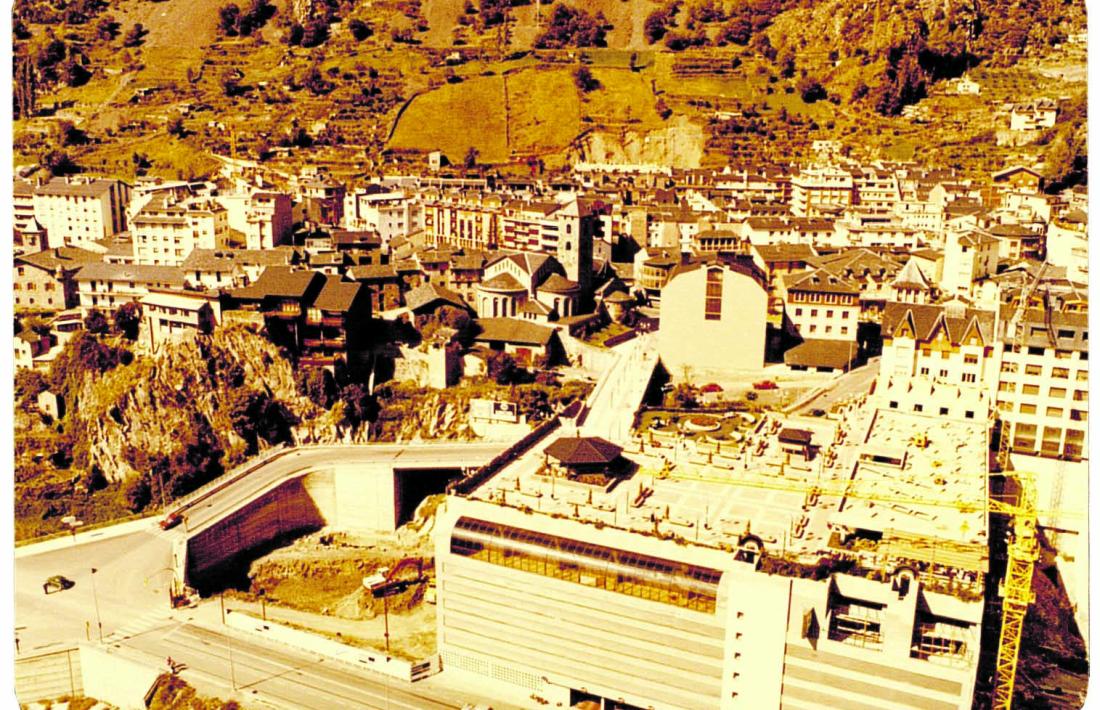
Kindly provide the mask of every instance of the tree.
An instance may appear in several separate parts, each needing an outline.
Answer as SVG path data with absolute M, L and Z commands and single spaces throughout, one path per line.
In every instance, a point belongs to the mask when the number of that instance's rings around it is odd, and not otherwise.
M 646 40 L 649 44 L 654 44 L 660 41 L 666 34 L 668 25 L 671 21 L 671 17 L 667 10 L 659 9 L 651 13 L 646 18 L 644 22 L 644 32 Z
M 739 16 L 732 19 L 724 25 L 717 38 L 720 45 L 729 44 L 744 46 L 748 43 L 752 36 L 752 25 L 750 21 L 743 16 Z
M 301 45 L 304 35 L 304 27 L 298 23 L 291 23 L 285 36 L 285 39 L 288 45 L 295 46 Z
M 828 94 L 819 81 L 807 77 L 800 80 L 797 87 L 804 102 L 811 103 L 827 98 Z
M 85 132 L 75 127 L 72 122 L 63 120 L 58 122 L 57 126 L 59 143 L 63 146 L 83 145 L 88 143 L 88 138 Z
M 312 18 L 304 27 L 300 43 L 302 47 L 309 48 L 315 47 L 321 45 L 328 39 L 329 33 L 329 26 L 322 18 Z
M 221 31 L 227 35 L 231 36 L 235 36 L 239 34 L 241 18 L 240 8 L 234 2 L 224 6 L 219 9 L 219 21 L 218 26 Z
M 581 9 L 562 4 L 555 4 L 547 29 L 535 40 L 535 48 L 560 49 L 568 47 L 605 47 L 606 21 L 601 14 L 593 15 Z
M 115 330 L 131 341 L 136 341 L 139 333 L 142 317 L 142 309 L 140 304 L 136 302 L 130 302 L 121 305 L 114 313 L 114 322 Z
M 109 325 L 106 317 L 101 311 L 96 308 L 92 308 L 85 317 L 84 322 L 85 329 L 90 333 L 95 334 L 102 334 L 107 332 Z
M 147 32 L 141 23 L 136 23 L 127 34 L 123 41 L 123 45 L 128 48 L 137 47 L 143 44 L 144 37 Z
M 574 73 L 574 80 L 577 87 L 581 92 L 586 93 L 590 92 L 596 89 L 600 88 L 601 84 L 593 75 L 588 66 L 583 64 L 578 66 Z
M 329 409 L 336 401 L 338 392 L 334 377 L 329 370 L 322 368 L 311 368 L 298 371 L 296 378 L 296 384 L 298 393 L 306 397 L 315 404 L 324 409 Z
M 101 18 L 96 27 L 96 35 L 99 40 L 108 42 L 113 40 L 117 37 L 120 27 L 120 23 L 111 15 Z
M 521 379 L 522 373 L 513 356 L 503 351 L 494 351 L 487 360 L 487 376 L 498 384 L 503 385 L 515 384 Z
M 166 130 L 168 134 L 182 139 L 186 134 L 183 121 L 181 117 L 175 117 L 170 119 L 166 127 Z
M 356 18 L 349 21 L 348 28 L 354 39 L 360 42 L 372 36 L 373 32 L 372 27 L 361 19 Z
M 133 512 L 138 512 L 146 508 L 150 503 L 152 499 L 152 488 L 150 482 L 150 478 L 148 473 L 142 473 L 133 479 L 126 485 L 125 496 L 128 508 Z
M 467 170 L 472 170 L 478 165 L 479 152 L 477 148 L 471 145 L 466 154 L 464 160 L 464 165 Z
M 62 80 L 70 87 L 78 87 L 82 86 L 88 82 L 92 75 L 90 71 L 79 62 L 74 59 L 69 59 L 62 68 Z
M 299 421 L 283 403 L 275 399 L 267 391 L 251 390 L 235 390 L 231 395 L 227 405 L 234 430 L 245 440 L 248 445 L 250 454 L 256 453 L 260 438 L 271 444 L 290 442 L 292 438 L 291 427 Z
M 344 387 L 339 398 L 343 404 L 343 423 L 356 428 L 364 422 L 373 422 L 377 419 L 380 412 L 380 408 L 376 400 L 362 384 L 353 383 Z
M 664 120 L 666 120 L 672 116 L 672 109 L 668 106 L 663 97 L 659 97 L 655 105 L 655 109 L 658 115 Z

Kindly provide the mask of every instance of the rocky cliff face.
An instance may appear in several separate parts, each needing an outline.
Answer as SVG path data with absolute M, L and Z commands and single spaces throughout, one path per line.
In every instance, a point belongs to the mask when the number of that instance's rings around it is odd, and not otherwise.
M 705 145 L 705 132 L 700 125 L 683 116 L 673 118 L 663 129 L 646 132 L 630 130 L 594 130 L 579 139 L 570 152 L 570 159 L 574 161 L 605 163 L 655 164 L 683 168 L 698 168 L 703 157 Z

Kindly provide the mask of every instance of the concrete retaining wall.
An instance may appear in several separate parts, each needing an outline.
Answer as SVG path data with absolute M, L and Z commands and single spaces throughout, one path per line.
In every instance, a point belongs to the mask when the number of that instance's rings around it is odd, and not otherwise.
M 76 647 L 58 651 L 20 656 L 15 661 L 14 681 L 16 697 L 20 703 L 28 703 L 48 699 L 56 699 L 62 696 L 76 696 L 84 694 L 84 687 L 81 670 L 82 666 L 80 650 Z
M 326 521 L 305 488 L 302 479 L 293 479 L 278 486 L 212 526 L 190 538 L 188 542 L 188 582 L 196 586 L 195 579 L 238 556 L 286 535 L 323 528 Z
M 260 636 L 273 641 L 340 661 L 356 667 L 375 671 L 408 682 L 421 679 L 439 671 L 438 658 L 416 663 L 387 657 L 381 652 L 363 649 L 339 643 L 317 635 L 272 622 L 263 620 L 237 611 L 227 611 L 226 623 L 233 628 Z

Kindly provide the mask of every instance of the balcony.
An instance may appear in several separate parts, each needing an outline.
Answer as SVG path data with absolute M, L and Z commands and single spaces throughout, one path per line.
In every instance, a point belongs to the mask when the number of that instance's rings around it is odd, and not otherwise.
M 299 363 L 304 366 L 313 366 L 320 367 L 333 366 L 339 360 L 343 360 L 343 357 L 338 355 L 309 354 L 299 357 Z
M 301 307 L 296 305 L 290 306 L 285 304 L 279 308 L 271 310 L 264 311 L 264 316 L 268 317 L 281 319 L 296 320 L 301 317 Z

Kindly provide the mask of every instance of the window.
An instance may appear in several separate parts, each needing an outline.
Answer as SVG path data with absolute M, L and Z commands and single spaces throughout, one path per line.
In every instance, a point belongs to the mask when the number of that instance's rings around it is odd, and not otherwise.
M 949 372 L 945 369 L 941 369 L 940 371 L 939 369 L 939 377 L 942 378 L 947 378 Z
M 939 410 L 939 414 L 942 416 L 947 416 L 949 413 L 949 408 L 945 407 L 940 407 Z
M 890 409 L 897 409 L 898 407 L 898 402 L 896 401 L 889 401 L 888 405 Z
M 1000 382 L 999 387 L 999 392 L 1015 392 L 1016 388 L 1016 384 L 1011 382 Z
M 830 309 L 826 311 L 826 317 L 829 318 L 833 318 L 834 316 L 834 310 Z
M 977 364 L 978 360 L 977 355 L 973 354 L 969 354 L 964 356 L 964 360 L 965 364 Z
M 1069 370 L 1066 368 L 1053 368 L 1051 374 L 1052 378 L 1059 379 L 1069 379 Z
M 1045 352 L 1045 348 L 1041 347 L 1031 346 L 1027 348 L 1027 354 L 1032 355 L 1042 356 Z
M 1057 407 L 1048 407 L 1046 410 L 1046 416 L 1053 418 L 1062 418 L 1064 409 Z
M 803 309 L 801 308 L 796 308 L 795 311 L 795 315 L 798 316 L 802 316 L 803 314 Z
M 809 332 L 813 333 L 816 332 L 816 328 L 817 328 L 816 324 L 811 324 L 809 327 Z
M 832 325 L 826 325 L 824 328 L 825 333 L 831 333 L 832 329 Z
M 840 332 L 843 335 L 847 335 L 849 330 L 848 327 L 844 326 L 845 327 L 841 327 Z
M 1019 413 L 1024 414 L 1036 414 L 1037 408 L 1035 404 L 1020 403 Z
M 818 315 L 818 309 L 811 309 L 810 316 L 813 317 L 817 317 Z
M 846 311 L 842 312 L 841 316 L 843 319 L 847 319 L 850 317 L 851 313 L 850 311 Z
M 1001 372 L 1008 373 L 1015 373 L 1018 371 L 1018 367 L 1017 363 L 1013 362 L 1003 362 L 1001 368 Z
M 706 287 L 705 310 L 704 316 L 706 320 L 721 320 L 722 292 L 722 277 L 723 271 L 720 269 L 711 269 L 707 271 L 706 282 Z
M 975 415 L 974 411 L 970 410 L 966 410 L 968 411 L 965 411 L 964 415 L 966 419 L 974 419 L 974 415 Z
M 1065 398 L 1067 390 L 1064 388 L 1055 388 L 1051 387 L 1047 395 L 1051 398 Z
M 976 379 L 976 375 L 973 373 L 964 373 L 962 376 L 962 381 L 968 383 L 973 383 Z
M 1076 381 L 1088 381 L 1088 370 L 1079 370 L 1076 374 Z
M 1038 385 L 1030 384 L 1025 384 L 1022 389 L 1022 393 L 1026 395 L 1038 395 L 1039 391 Z
M 1074 392 L 1073 401 L 1088 401 L 1088 391 L 1078 390 Z
M 923 404 L 914 404 L 913 411 L 915 412 L 919 412 L 917 413 L 923 412 Z
M 920 374 L 923 376 L 927 376 L 928 375 L 930 371 L 928 367 L 922 367 L 920 370 Z
M 1041 365 L 1031 364 L 1026 366 L 1025 373 L 1027 375 L 1033 375 L 1031 376 L 1041 375 L 1042 371 Z
M 1057 349 L 1053 352 L 1056 359 L 1071 359 L 1071 352 L 1067 350 Z

